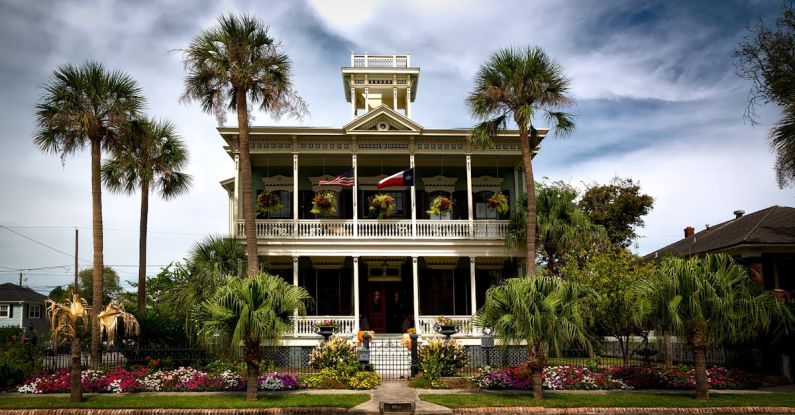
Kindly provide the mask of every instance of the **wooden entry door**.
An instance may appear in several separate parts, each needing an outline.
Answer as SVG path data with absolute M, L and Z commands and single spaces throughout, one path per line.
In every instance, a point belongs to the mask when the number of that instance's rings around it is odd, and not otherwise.
M 368 282 L 367 309 L 367 318 L 369 329 L 377 333 L 386 333 L 386 304 L 385 297 L 386 282 Z

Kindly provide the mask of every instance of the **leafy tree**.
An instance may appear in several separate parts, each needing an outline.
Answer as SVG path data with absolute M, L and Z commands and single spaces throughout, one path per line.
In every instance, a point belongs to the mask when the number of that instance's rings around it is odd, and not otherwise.
M 259 273 L 255 220 L 255 208 L 251 174 L 251 165 L 249 143 L 249 105 L 254 106 L 276 118 L 286 114 L 299 118 L 307 113 L 306 103 L 294 92 L 291 80 L 291 63 L 289 58 L 281 49 L 281 45 L 269 35 L 266 25 L 258 18 L 247 15 L 219 16 L 217 25 L 202 31 L 182 50 L 184 67 L 186 71 L 184 101 L 200 101 L 203 111 L 215 114 L 220 124 L 224 122 L 227 110 L 236 111 L 239 133 L 232 149 L 239 152 L 243 211 L 249 277 Z
M 775 169 L 780 187 L 791 186 L 795 181 L 795 12 L 791 2 L 783 2 L 782 11 L 772 27 L 762 19 L 753 27 L 749 28 L 749 32 L 735 51 L 737 75 L 752 82 L 746 116 L 753 123 L 757 122 L 755 108 L 757 104 L 774 103 L 783 115 L 771 132 L 770 144 L 776 155 Z
M 573 101 L 568 95 L 570 80 L 564 76 L 562 67 L 538 47 L 527 47 L 519 49 L 508 48 L 497 51 L 481 66 L 476 75 L 474 89 L 466 99 L 470 114 L 480 122 L 470 131 L 470 139 L 476 147 L 492 147 L 494 137 L 508 128 L 508 123 L 512 120 L 519 130 L 523 167 L 526 179 L 527 235 L 526 239 L 529 274 L 535 274 L 536 240 L 536 194 L 532 158 L 543 138 L 535 126 L 536 117 L 544 117 L 560 135 L 571 134 L 575 126 L 571 115 L 560 110 L 572 105 Z
M 109 267 L 105 267 L 103 274 L 103 292 L 101 297 L 103 304 L 109 303 L 116 298 L 124 291 L 120 284 L 120 279 L 116 271 Z M 83 298 L 93 298 L 94 289 L 93 278 L 93 268 L 88 268 L 78 272 L 79 295 Z M 71 290 L 72 286 L 70 283 L 67 291 Z
M 309 293 L 302 287 L 293 286 L 280 278 L 261 273 L 253 277 L 247 278 L 228 277 L 223 284 L 201 307 L 202 324 L 198 334 L 203 342 L 212 347 L 234 347 L 243 346 L 243 356 L 248 369 L 247 400 L 256 400 L 262 343 L 276 341 L 283 335 L 292 331 L 292 317 L 294 312 L 305 315 L 305 303 L 311 299 Z
M 138 117 L 145 101 L 137 82 L 121 71 L 108 72 L 100 63 L 88 62 L 77 66 L 69 64 L 58 67 L 45 82 L 42 95 L 36 105 L 36 124 L 33 141 L 42 152 L 60 155 L 62 160 L 90 145 L 91 161 L 93 267 L 93 292 L 92 305 L 94 309 L 101 309 L 102 303 L 104 258 L 103 253 L 104 240 L 103 235 L 101 185 L 101 151 L 114 148 L 122 131 L 131 119 Z M 91 347 L 91 362 L 100 362 L 100 343 L 99 320 L 94 320 Z
M 102 168 L 102 177 L 105 184 L 111 191 L 130 194 L 140 190 L 141 196 L 139 235 L 139 264 L 137 290 L 137 308 L 140 313 L 145 309 L 147 235 L 149 200 L 149 190 L 156 191 L 163 199 L 171 199 L 187 192 L 191 183 L 191 176 L 181 171 L 186 167 L 188 160 L 188 150 L 180 138 L 174 125 L 168 121 L 137 119 L 132 122 L 123 137 L 111 153 L 112 158 L 106 161 Z
M 586 253 L 591 250 L 605 239 L 604 229 L 591 223 L 587 217 L 580 209 L 575 201 L 578 195 L 577 189 L 563 182 L 548 183 L 540 182 L 536 186 L 536 207 L 537 211 L 536 232 L 537 244 L 540 248 L 537 256 L 545 265 L 545 271 L 552 275 L 559 275 L 559 267 L 564 260 L 580 257 L 571 254 L 575 252 L 581 252 Z M 514 248 L 522 244 L 526 240 L 527 210 L 520 209 L 512 215 L 511 221 L 505 240 L 509 247 Z
M 708 386 L 706 374 L 706 351 L 711 346 L 731 342 L 737 342 L 754 338 L 774 324 L 783 324 L 785 330 L 792 326 L 793 316 L 787 308 L 769 292 L 764 292 L 748 278 L 746 270 L 724 254 L 708 254 L 700 258 L 667 258 L 661 262 L 657 276 L 638 285 L 641 312 L 637 314 L 639 318 L 646 317 L 655 325 L 655 329 L 670 331 L 673 335 L 685 337 L 694 356 L 697 399 L 708 399 Z
M 579 206 L 593 223 L 604 227 L 608 237 L 614 244 L 618 244 L 627 248 L 637 237 L 634 229 L 644 226 L 643 217 L 649 213 L 653 206 L 654 200 L 651 196 L 641 193 L 639 184 L 630 178 L 623 178 L 615 177 L 610 183 L 602 185 L 593 185 L 586 190 L 579 202 Z
M 566 279 L 580 283 L 594 291 L 596 295 L 584 298 L 585 306 L 589 311 L 588 318 L 592 333 L 601 336 L 610 336 L 616 338 L 620 347 L 625 365 L 629 364 L 629 359 L 644 343 L 639 343 L 633 347 L 630 343 L 630 337 L 634 335 L 646 336 L 649 329 L 648 321 L 636 319 L 637 304 L 640 300 L 638 291 L 630 288 L 654 275 L 655 269 L 653 263 L 644 260 L 618 245 L 607 245 L 586 256 L 584 261 L 566 261 L 561 270 L 561 275 Z
M 531 275 L 526 277 L 508 279 L 502 284 L 493 286 L 487 291 L 485 304 L 476 314 L 476 324 L 494 329 L 495 335 L 509 342 L 525 341 L 527 345 L 527 364 L 533 379 L 534 395 L 536 399 L 543 399 L 543 393 L 541 376 L 548 359 L 549 350 L 558 351 L 563 346 L 573 343 L 589 346 L 586 334 L 584 313 L 582 300 L 591 292 L 579 284 L 555 277 L 543 275 Z

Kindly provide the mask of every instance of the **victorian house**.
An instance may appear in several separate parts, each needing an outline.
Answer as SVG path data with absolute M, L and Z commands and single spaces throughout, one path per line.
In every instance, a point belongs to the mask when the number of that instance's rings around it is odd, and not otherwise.
M 381 333 L 402 333 L 412 326 L 420 333 L 431 333 L 436 316 L 446 316 L 463 321 L 461 341 L 474 341 L 480 332 L 471 323 L 472 314 L 483 304 L 486 290 L 498 280 L 518 275 L 524 265 L 523 248 L 511 253 L 503 241 L 511 211 L 516 208 L 517 196 L 524 188 L 518 133 L 512 130 L 494 140 L 494 148 L 478 149 L 469 144 L 467 128 L 426 128 L 412 119 L 412 105 L 418 93 L 420 69 L 411 65 L 410 56 L 353 54 L 349 66 L 341 68 L 343 94 L 350 107 L 351 119 L 341 127 L 295 127 L 251 126 L 251 151 L 254 193 L 257 198 L 256 239 L 263 269 L 307 290 L 315 299 L 306 316 L 298 318 L 292 343 L 316 341 L 312 323 L 329 319 L 337 321 L 341 333 L 352 334 L 365 329 Z M 238 168 L 234 177 L 220 182 L 229 194 L 229 230 L 235 237 L 244 237 Z M 235 136 L 238 128 L 218 128 L 228 154 L 239 167 Z

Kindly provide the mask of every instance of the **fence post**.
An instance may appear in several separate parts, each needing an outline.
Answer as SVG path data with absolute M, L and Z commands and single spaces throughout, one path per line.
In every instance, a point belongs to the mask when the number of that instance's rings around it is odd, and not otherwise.
M 415 333 L 410 334 L 411 348 L 411 367 L 410 365 L 411 376 L 413 377 L 417 376 L 419 372 L 418 355 L 418 341 L 419 335 Z

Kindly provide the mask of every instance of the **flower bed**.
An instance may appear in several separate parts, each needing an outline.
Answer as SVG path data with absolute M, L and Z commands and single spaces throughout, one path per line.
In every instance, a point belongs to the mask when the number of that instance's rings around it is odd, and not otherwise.
M 661 369 L 637 367 L 595 367 L 573 366 L 550 366 L 545 368 L 542 374 L 542 384 L 544 389 L 557 390 L 600 390 L 623 389 L 695 389 L 695 374 L 693 369 L 683 368 L 667 371 Z M 475 386 L 481 389 L 505 389 L 528 390 L 532 389 L 532 379 L 525 365 L 512 368 L 498 369 L 484 367 L 472 379 Z M 712 367 L 707 370 L 707 378 L 711 389 L 751 389 L 761 387 L 761 378 L 738 369 L 729 369 L 721 367 Z
M 246 390 L 247 380 L 230 370 L 214 373 L 210 373 L 188 367 L 182 367 L 172 370 L 159 370 L 153 371 L 148 368 L 129 369 L 117 368 L 106 372 L 94 370 L 83 370 L 82 375 L 82 387 L 84 392 L 101 393 L 160 392 L 237 391 Z M 43 372 L 30 377 L 17 390 L 21 393 L 69 393 L 69 370 L 60 370 L 53 372 Z M 274 391 L 293 390 L 303 387 L 295 375 L 289 374 L 269 373 L 259 377 L 258 384 L 260 390 Z

